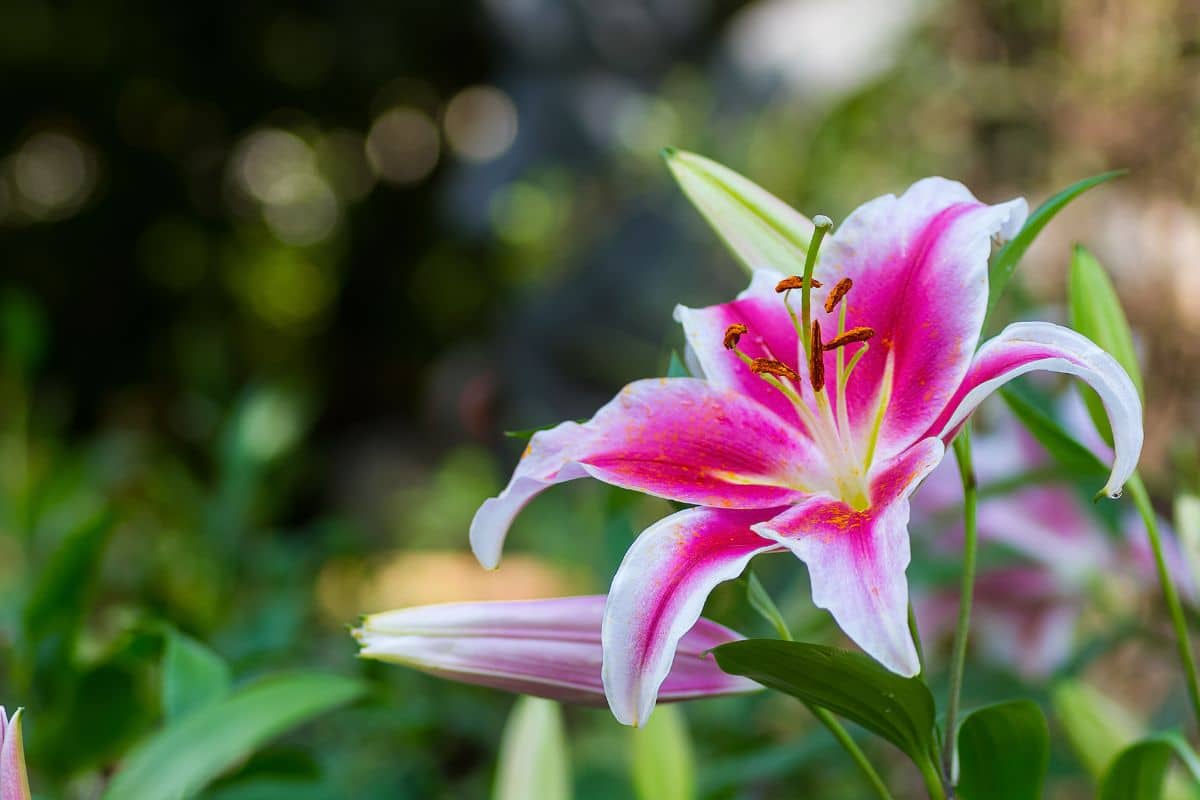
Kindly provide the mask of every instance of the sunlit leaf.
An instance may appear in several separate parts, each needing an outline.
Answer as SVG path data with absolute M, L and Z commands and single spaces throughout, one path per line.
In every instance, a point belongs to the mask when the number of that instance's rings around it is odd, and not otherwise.
M 1100 783 L 1100 800 L 1162 800 L 1168 793 L 1177 795 L 1178 791 L 1168 792 L 1167 781 L 1171 755 L 1177 756 L 1190 776 L 1189 781 L 1193 787 L 1200 787 L 1200 759 L 1182 736 L 1174 733 L 1159 733 L 1139 741 L 1120 752 L 1106 771 Z
M 198 708 L 215 701 L 228 693 L 232 684 L 232 675 L 229 667 L 223 659 L 202 644 L 176 631 L 171 631 L 167 636 L 163 662 L 163 706 L 168 721 L 173 721 Z
M 492 800 L 524 800 L 528 798 L 544 798 L 548 800 L 568 800 L 571 796 L 569 759 L 559 704 L 552 701 L 523 695 L 516 701 L 505 727 L 500 746 L 499 761 Z
M 1019 232 L 994 255 L 989 268 L 989 286 L 988 317 L 992 312 L 1003 293 L 1021 258 L 1040 232 L 1054 216 L 1076 198 L 1091 188 L 1124 174 L 1126 170 L 1116 170 L 1090 177 L 1075 183 L 1049 198 L 1030 215 Z
M 825 708 L 854 722 L 894 744 L 919 763 L 928 763 L 934 750 L 934 701 L 926 685 L 919 678 L 905 678 L 892 673 L 865 655 L 814 644 L 776 640 L 750 639 L 722 645 L 713 651 L 718 663 L 725 672 L 748 677 L 768 687 L 791 695 L 805 702 Z
M 365 689 L 361 683 L 340 676 L 315 673 L 297 673 L 271 676 L 235 690 L 225 698 L 204 706 L 176 721 L 134 748 L 109 784 L 104 796 L 105 800 L 155 800 L 191 796 L 235 764 L 278 735 L 359 697 Z
M 695 768 L 692 748 L 685 717 L 677 706 L 667 705 L 658 707 L 644 727 L 632 731 L 632 774 L 635 791 L 639 800 L 692 800 L 696 794 Z
M 753 182 L 724 166 L 699 155 L 669 148 L 663 154 L 672 173 L 686 195 L 746 269 L 771 268 L 787 273 L 801 273 L 806 251 L 814 229 L 811 221 Z
M 1088 684 L 1077 681 L 1064 681 L 1055 686 L 1051 694 L 1054 712 L 1076 754 L 1091 776 L 1098 779 L 1119 751 L 1140 737 L 1143 732 L 1140 723 L 1124 708 Z
M 1049 759 L 1049 733 L 1045 717 L 1036 703 L 1026 700 L 1001 703 L 970 712 L 958 730 L 959 776 L 957 792 L 964 800 L 1036 800 L 1041 797 Z
M 1107 352 L 1124 368 L 1137 388 L 1139 395 L 1144 398 L 1143 382 L 1129 325 L 1113 285 L 1104 269 L 1092 254 L 1078 244 L 1074 249 L 1071 265 L 1068 296 L 1072 326 Z M 1098 395 L 1090 388 L 1080 387 L 1090 415 L 1103 439 L 1112 445 L 1112 435 L 1107 415 Z

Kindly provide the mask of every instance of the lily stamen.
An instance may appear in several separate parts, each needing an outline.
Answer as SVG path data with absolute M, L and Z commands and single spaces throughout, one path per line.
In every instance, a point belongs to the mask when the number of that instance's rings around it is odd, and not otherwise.
M 750 364 L 750 370 L 759 375 L 767 374 L 785 378 L 791 381 L 795 381 L 799 380 L 799 374 L 794 370 L 782 362 L 777 360 L 766 358 L 754 358 Z
M 735 350 L 739 342 L 741 336 L 748 332 L 747 326 L 741 323 L 734 323 L 727 327 L 723 337 L 723 344 L 726 350 Z
M 842 278 L 833 288 L 825 300 L 824 306 L 826 313 L 832 313 L 834 309 L 838 304 L 848 293 L 853 285 L 853 281 L 849 278 Z
M 794 289 L 802 289 L 805 285 L 805 279 L 801 276 L 795 275 L 784 278 L 777 283 L 775 289 L 776 293 L 783 293 L 788 292 Z M 815 279 L 810 279 L 808 285 L 813 288 L 818 288 L 822 287 L 822 283 Z
M 872 328 L 864 326 L 859 326 L 839 334 L 828 342 L 824 344 L 824 350 L 829 351 L 842 347 L 855 342 L 866 342 L 874 336 L 875 332 Z
M 824 388 L 825 383 L 824 370 L 823 349 L 819 322 L 815 320 L 812 322 L 809 357 L 809 369 L 811 385 L 816 393 L 820 393 Z

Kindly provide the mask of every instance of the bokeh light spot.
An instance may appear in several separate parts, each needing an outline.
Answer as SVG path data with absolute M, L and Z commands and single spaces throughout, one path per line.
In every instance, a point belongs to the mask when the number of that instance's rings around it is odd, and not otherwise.
M 71 136 L 62 133 L 46 131 L 34 135 L 27 140 L 15 155 L 12 162 L 12 174 L 25 211 L 36 219 L 59 219 L 74 213 L 90 195 L 96 180 L 95 158 L 90 148 Z
M 386 112 L 376 119 L 367 136 L 365 149 L 369 164 L 382 179 L 401 185 L 416 183 L 428 176 L 436 165 L 440 149 L 437 129 L 430 117 L 420 110 L 409 107 L 397 107 Z
M 475 86 L 463 90 L 453 97 L 447 105 L 443 119 L 447 141 L 456 154 L 466 159 L 474 161 L 486 161 L 497 157 L 509 149 L 515 140 L 518 129 L 518 114 L 514 104 L 507 94 L 496 88 L 488 86 Z

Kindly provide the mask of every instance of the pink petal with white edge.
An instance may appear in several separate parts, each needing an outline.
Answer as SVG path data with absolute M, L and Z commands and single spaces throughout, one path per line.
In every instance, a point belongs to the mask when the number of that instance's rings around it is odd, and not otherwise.
M 729 326 L 740 323 L 747 326 L 748 332 L 740 338 L 738 348 L 750 358 L 768 358 L 781 361 L 800 374 L 804 372 L 798 365 L 799 341 L 781 295 L 775 292 L 774 287 L 784 276 L 778 272 L 760 269 L 754 272 L 750 285 L 732 302 L 696 309 L 680 306 L 675 308 L 675 319 L 682 325 L 688 346 L 688 351 L 698 364 L 704 377 L 715 386 L 732 389 L 754 399 L 797 427 L 803 427 L 790 401 L 780 392 L 755 373 L 733 352 L 724 348 L 724 334 Z M 792 305 L 798 309 L 798 292 L 791 292 Z
M 839 501 L 825 496 L 813 497 L 754 527 L 754 531 L 787 547 L 809 567 L 814 605 L 828 610 L 848 637 L 888 669 L 903 676 L 915 676 L 920 670 L 917 653 L 907 626 L 908 590 L 905 572 L 910 560 L 908 530 L 909 511 L 908 496 L 944 456 L 944 445 L 938 438 L 928 438 L 907 449 L 871 479 L 871 508 L 859 512 Z
M 0 800 L 30 800 L 31 795 L 25 767 L 21 726 L 22 709 L 17 710 L 9 720 L 6 716 L 4 709 L 0 706 Z
M 873 424 L 889 358 L 894 359 L 891 396 L 879 435 L 878 457 L 885 460 L 920 439 L 964 377 L 977 344 L 987 306 L 987 267 L 993 240 L 1010 238 L 1022 225 L 1028 211 L 1023 198 L 992 206 L 981 203 L 961 184 L 940 178 L 927 178 L 912 185 L 903 195 L 878 197 L 855 210 L 822 247 L 815 275 L 828 288 L 846 276 L 855 282 L 847 298 L 847 328 L 866 325 L 876 332 L 847 386 L 848 413 L 860 439 Z M 827 341 L 837 332 L 837 312 L 828 315 L 819 304 L 813 304 Z M 826 353 L 826 375 L 833 375 L 836 354 Z
M 360 657 L 401 664 L 448 679 L 572 703 L 601 707 L 606 703 L 601 675 L 601 628 L 606 598 L 601 595 L 522 601 L 453 603 L 408 608 L 368 616 L 354 633 L 361 646 Z M 681 638 L 668 674 L 658 693 L 658 701 L 667 702 L 747 692 L 761 688 L 757 683 L 722 672 L 708 652 L 718 645 L 743 638 L 739 634 L 710 620 L 700 619 Z
M 469 537 L 475 555 L 485 567 L 494 568 L 499 562 L 503 541 L 515 516 L 535 496 L 550 485 L 590 475 L 607 483 L 686 503 L 725 508 L 767 508 L 785 505 L 804 497 L 813 480 L 825 473 L 823 464 L 806 438 L 766 408 L 736 392 L 690 378 L 641 380 L 627 386 L 586 424 L 567 422 L 533 437 L 507 488 L 497 497 L 485 501 L 473 519 Z
M 1097 392 L 1106 410 L 1113 433 L 1115 455 L 1110 475 L 1102 491 L 1112 497 L 1119 497 L 1122 486 L 1136 468 L 1143 442 L 1142 406 L 1134 385 L 1118 362 L 1087 338 L 1065 327 L 1045 322 L 1021 322 L 1012 324 L 980 348 L 965 378 L 929 432 L 949 441 L 964 421 L 985 398 L 1007 382 L 1028 372 L 1039 370 L 1071 374 L 1081 379 Z
M 645 530 L 628 550 L 612 582 L 602 628 L 604 686 L 612 712 L 619 722 L 635 726 L 646 722 L 673 661 L 678 643 L 699 617 L 707 596 L 718 583 L 737 577 L 756 554 L 781 548 L 753 533 L 750 526 L 772 516 L 777 510 L 735 510 L 695 508 L 675 513 Z

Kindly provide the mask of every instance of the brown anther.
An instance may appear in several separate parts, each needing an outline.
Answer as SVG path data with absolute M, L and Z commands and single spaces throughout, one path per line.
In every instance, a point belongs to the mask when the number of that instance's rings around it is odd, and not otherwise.
M 823 350 L 821 333 L 818 321 L 814 320 L 812 323 L 809 360 L 810 381 L 815 392 L 821 392 L 825 384 Z
M 865 342 L 874 336 L 875 332 L 872 328 L 861 326 L 848 330 L 837 336 L 824 345 L 824 350 L 829 351 L 856 342 Z
M 768 374 L 789 379 L 793 381 L 798 380 L 800 376 L 794 370 L 782 362 L 776 360 L 765 358 L 755 358 L 750 365 L 750 369 L 757 374 Z
M 826 312 L 831 313 L 837 305 L 848 293 L 853 285 L 853 281 L 849 278 L 842 278 L 833 288 L 828 295 L 825 301 L 824 306 Z
M 803 276 L 789 276 L 778 282 L 775 288 L 776 293 L 781 293 L 796 289 L 803 289 L 805 282 Z M 813 288 L 819 288 L 823 285 L 815 279 L 810 279 L 809 285 Z
M 748 332 L 747 326 L 741 323 L 736 323 L 727 327 L 725 331 L 723 341 L 724 347 L 728 350 L 732 350 L 736 348 L 741 336 Z

